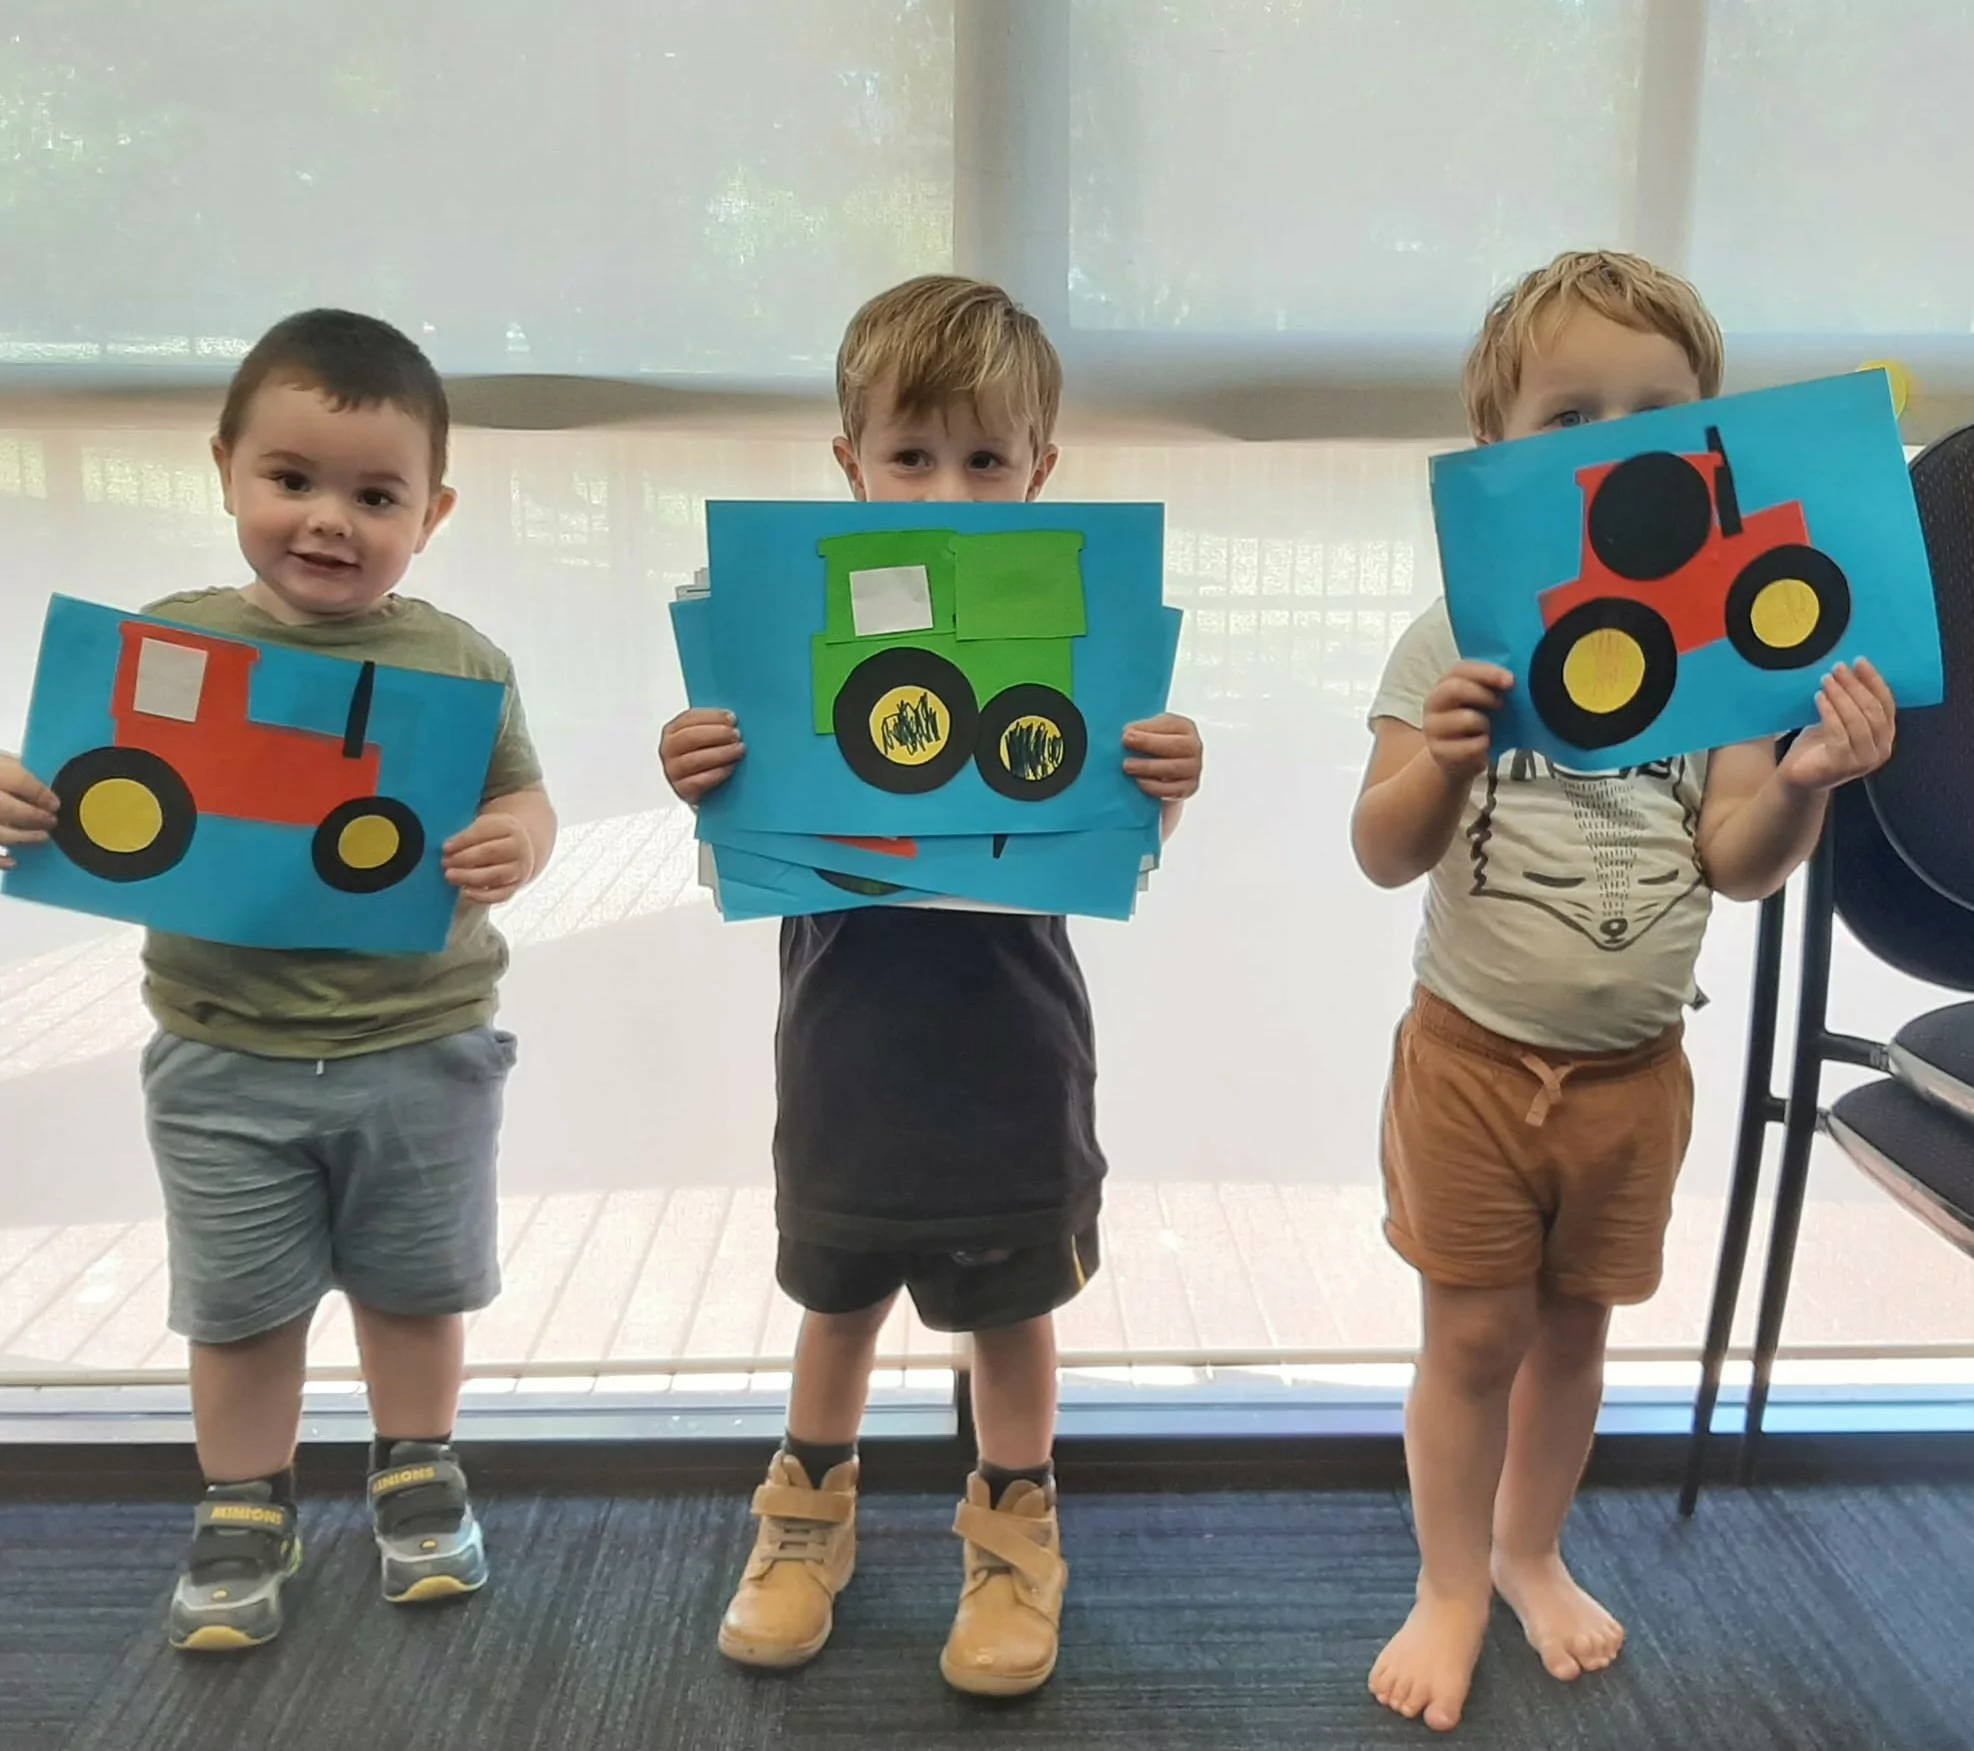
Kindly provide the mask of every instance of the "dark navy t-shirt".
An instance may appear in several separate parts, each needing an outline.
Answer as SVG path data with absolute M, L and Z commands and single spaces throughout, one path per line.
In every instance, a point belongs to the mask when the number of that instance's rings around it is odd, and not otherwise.
M 1082 975 L 1061 917 L 877 907 L 784 921 L 781 937 L 781 994 L 776 1053 L 778 1108 L 774 1147 L 779 1230 L 784 1238 L 860 1251 L 933 1251 L 1049 1245 L 1095 1220 L 1106 1165 L 1094 1135 L 1094 1026 Z

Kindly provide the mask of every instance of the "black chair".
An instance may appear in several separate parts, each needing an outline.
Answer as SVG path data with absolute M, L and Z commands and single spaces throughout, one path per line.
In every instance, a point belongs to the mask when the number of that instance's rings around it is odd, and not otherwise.
M 1741 1481 L 1753 1478 L 1800 1230 L 1813 1136 L 1822 1127 L 1860 1168 L 1939 1233 L 1974 1253 L 1974 1003 L 1957 1004 L 1918 1018 L 1885 1044 L 1833 1031 L 1826 1022 L 1833 920 L 1838 915 L 1866 950 L 1911 977 L 1974 993 L 1974 426 L 1941 439 L 1913 461 L 1912 474 L 1940 612 L 1946 695 L 1941 706 L 1901 714 L 1897 749 L 1882 773 L 1838 793 L 1807 877 L 1794 1056 L 1786 1101 L 1772 1092 L 1786 902 L 1780 893 L 1763 904 L 1756 951 L 1749 1048 L 1738 1142 L 1680 1509 L 1690 1516 L 1702 1487 L 1720 1382 L 1747 1258 L 1767 1127 L 1782 1124 L 1783 1142 L 1740 1457 Z M 1821 1112 L 1817 1102 L 1826 1063 L 1860 1065 L 1882 1074 Z

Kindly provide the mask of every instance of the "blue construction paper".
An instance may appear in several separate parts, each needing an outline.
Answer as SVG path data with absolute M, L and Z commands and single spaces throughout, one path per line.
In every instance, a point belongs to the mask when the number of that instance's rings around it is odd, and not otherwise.
M 218 942 L 254 947 L 408 954 L 437 952 L 446 942 L 458 895 L 442 873 L 442 844 L 476 818 L 505 698 L 501 684 L 378 666 L 366 740 L 381 750 L 378 792 L 407 804 L 425 828 L 425 852 L 417 867 L 395 886 L 369 896 L 335 891 L 314 873 L 310 828 L 201 815 L 184 859 L 163 874 L 139 882 L 111 882 L 81 870 L 53 844 L 20 848 L 17 869 L 0 877 L 0 890 L 15 897 Z M 50 601 L 22 756 L 27 769 L 49 783 L 71 757 L 117 741 L 110 696 L 121 651 L 120 627 L 146 617 L 57 596 Z M 229 636 L 260 651 L 250 679 L 249 722 L 315 732 L 341 743 L 360 662 Z
M 717 846 L 713 847 L 722 916 L 732 922 L 762 917 L 806 916 L 878 906 L 901 905 L 937 897 L 922 890 L 903 889 L 886 896 L 857 895 L 826 882 L 815 869 L 739 849 Z
M 785 917 L 811 915 L 792 902 L 786 894 L 722 876 L 719 883 L 717 902 L 721 918 L 726 923 L 755 922 L 765 920 L 779 920 Z M 849 909 L 821 906 L 818 911 Z
M 733 776 L 701 804 L 704 818 L 751 831 L 887 836 L 1055 832 L 1140 826 L 1156 817 L 1157 805 L 1121 773 L 1121 739 L 1125 724 L 1163 711 L 1170 678 L 1171 625 L 1162 606 L 1163 510 L 1155 505 L 822 504 L 713 502 L 707 505 L 714 697 L 689 693 L 695 705 L 715 704 L 735 712 L 750 751 Z M 1082 775 L 1065 792 L 1043 801 L 1020 801 L 992 792 L 971 765 L 938 790 L 917 797 L 886 794 L 857 779 L 831 737 L 815 734 L 810 641 L 827 623 L 821 540 L 857 531 L 942 527 L 962 533 L 1024 529 L 1075 529 L 1085 536 L 1081 565 L 1089 632 L 1074 644 L 1074 697 L 1088 727 L 1090 754 Z
M 728 923 L 776 921 L 792 914 L 785 896 L 735 881 L 722 880 L 717 897 L 721 919 Z
M 1142 721 L 1145 716 L 1155 717 L 1164 712 L 1167 706 L 1162 702 L 1168 697 L 1175 671 L 1178 650 L 1184 627 L 1184 612 L 1176 607 L 1163 607 L 1161 611 L 1161 622 L 1159 668 L 1161 704 L 1159 710 L 1126 720 L 1130 722 Z
M 724 701 L 719 697 L 713 659 L 713 605 L 709 597 L 699 596 L 675 600 L 671 606 L 674 635 L 688 698 L 695 708 L 724 708 Z
M 1902 708 L 1938 703 L 1943 693 L 1939 630 L 1928 562 L 1886 376 L 1874 371 L 1671 408 L 1434 459 L 1432 493 L 1449 612 L 1462 656 L 1505 666 L 1518 680 L 1494 721 L 1494 746 L 1538 751 L 1574 767 L 1610 769 L 1784 732 L 1816 721 L 1815 697 L 1822 677 L 1837 661 L 1867 657 L 1879 668 Z M 1746 660 L 1725 637 L 1678 654 L 1677 686 L 1656 719 L 1626 739 L 1586 747 L 1546 725 L 1532 704 L 1531 676 L 1546 623 L 1539 597 L 1585 572 L 1585 510 L 1575 471 L 1657 450 L 1698 457 L 1707 451 L 1707 428 L 1717 428 L 1732 471 L 1734 495 L 1755 551 L 1754 518 L 1774 507 L 1800 504 L 1810 546 L 1829 556 L 1848 579 L 1852 617 L 1833 650 L 1800 668 L 1763 669 Z M 1680 595 L 1678 574 L 1625 589 L 1641 601 L 1675 605 L 1725 598 L 1725 589 Z M 1719 536 L 1719 505 L 1710 503 L 1711 542 Z
M 993 835 L 914 839 L 910 858 L 843 844 L 826 837 L 751 833 L 716 823 L 702 823 L 702 837 L 715 846 L 723 876 L 729 851 L 744 851 L 791 864 L 906 885 L 943 896 L 1043 913 L 1127 919 L 1132 915 L 1145 857 L 1158 855 L 1158 824 L 1148 828 L 1098 829 L 1086 833 L 1007 836 L 997 857 Z

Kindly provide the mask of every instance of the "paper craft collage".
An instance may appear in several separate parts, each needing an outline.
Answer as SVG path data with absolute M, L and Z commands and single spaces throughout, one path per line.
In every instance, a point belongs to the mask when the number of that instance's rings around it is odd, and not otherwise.
M 458 896 L 443 876 L 441 846 L 475 818 L 504 703 L 502 685 L 404 670 L 210 633 L 56 595 L 45 622 L 22 758 L 29 771 L 45 774 L 63 806 L 50 844 L 25 849 L 0 883 L 7 895 L 213 941 L 249 947 L 415 954 L 435 952 L 446 944 Z
M 1159 807 L 1122 772 L 1124 726 L 1165 709 L 1182 617 L 1162 604 L 1163 512 L 1157 505 L 892 505 L 715 502 L 707 505 L 708 568 L 671 608 L 690 703 L 734 712 L 749 750 L 733 777 L 701 804 L 702 876 L 731 922 L 893 904 L 1128 918 L 1159 859 Z
M 1431 489 L 1449 613 L 1462 656 L 1506 667 L 1518 681 L 1494 720 L 1495 747 L 1537 751 L 1573 767 L 1612 769 L 1786 732 L 1815 722 L 1817 687 L 1833 662 L 1865 656 L 1880 670 L 1903 711 L 1939 703 L 1944 692 L 1938 624 L 1927 554 L 1887 373 L 1878 369 L 1654 411 L 1435 458 Z

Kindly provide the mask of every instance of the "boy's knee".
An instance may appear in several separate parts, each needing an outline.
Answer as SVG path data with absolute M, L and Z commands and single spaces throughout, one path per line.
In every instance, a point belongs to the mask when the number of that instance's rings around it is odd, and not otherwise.
M 1425 1349 L 1429 1365 L 1459 1387 L 1478 1396 L 1510 1387 L 1537 1333 L 1533 1298 L 1493 1294 L 1483 1297 L 1437 1298 L 1428 1311 Z
M 1510 1388 L 1528 1349 L 1526 1335 L 1505 1330 L 1497 1333 L 1465 1332 L 1441 1346 L 1437 1359 L 1439 1367 L 1469 1392 L 1482 1397 Z
M 1609 1304 L 1548 1289 L 1542 1296 L 1539 1317 L 1539 1343 L 1547 1356 L 1558 1363 L 1587 1365 L 1601 1360 L 1605 1350 L 1611 1313 Z

